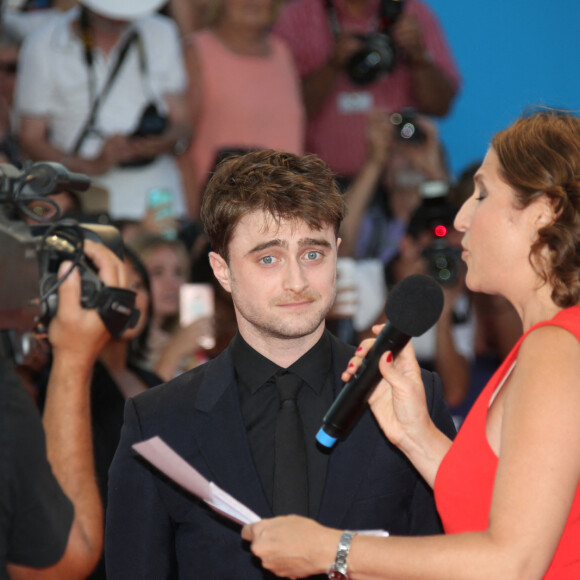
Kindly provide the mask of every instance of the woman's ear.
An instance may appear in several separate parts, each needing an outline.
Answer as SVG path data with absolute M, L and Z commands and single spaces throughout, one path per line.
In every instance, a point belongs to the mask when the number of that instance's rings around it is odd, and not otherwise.
M 230 274 L 229 267 L 226 261 L 222 256 L 217 253 L 212 251 L 213 252 L 209 252 L 209 259 L 210 265 L 213 271 L 214 275 L 221 285 L 227 292 L 231 292 L 230 281 Z
M 538 228 L 544 227 L 554 223 L 557 217 L 557 214 L 554 208 L 552 200 L 545 194 L 544 194 L 536 201 L 538 210 L 535 223 Z

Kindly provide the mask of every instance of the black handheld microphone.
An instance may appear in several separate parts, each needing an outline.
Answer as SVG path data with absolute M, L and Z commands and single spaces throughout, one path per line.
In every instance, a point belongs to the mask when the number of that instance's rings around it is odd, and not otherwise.
M 344 439 L 364 410 L 368 400 L 380 380 L 379 361 L 383 353 L 390 350 L 395 357 L 412 337 L 420 336 L 436 323 L 442 311 L 444 297 L 439 284 L 431 277 L 421 274 L 416 274 L 404 278 L 389 294 L 385 310 L 388 322 L 380 333 L 355 376 L 345 385 L 323 418 L 323 425 L 315 437 L 323 447 L 331 448 L 338 439 Z

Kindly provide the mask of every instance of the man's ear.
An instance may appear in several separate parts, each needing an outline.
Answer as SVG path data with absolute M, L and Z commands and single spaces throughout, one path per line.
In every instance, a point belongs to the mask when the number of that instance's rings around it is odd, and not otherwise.
M 227 292 L 231 292 L 230 281 L 230 274 L 229 267 L 226 261 L 222 256 L 217 253 L 212 251 L 213 252 L 209 252 L 209 261 L 215 277 L 221 285 Z

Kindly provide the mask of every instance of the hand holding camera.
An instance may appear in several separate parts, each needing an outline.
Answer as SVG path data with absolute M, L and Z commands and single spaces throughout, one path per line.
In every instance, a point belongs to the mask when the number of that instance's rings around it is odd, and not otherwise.
M 422 172 L 429 180 L 446 180 L 447 176 L 442 154 L 437 127 L 433 121 L 426 116 L 417 114 L 413 108 L 405 108 L 402 112 L 391 114 L 390 119 L 394 127 L 397 140 L 401 146 L 405 147 L 405 156 L 411 160 L 414 166 Z
M 363 49 L 365 45 L 363 40 L 359 36 L 342 31 L 336 35 L 333 51 L 330 60 L 330 64 L 337 69 L 344 69 L 354 54 Z
M 132 155 L 131 159 L 120 164 L 123 167 L 141 167 L 150 164 L 156 157 L 167 149 L 167 138 L 160 137 L 166 132 L 168 125 L 168 120 L 166 116 L 161 114 L 155 103 L 151 102 L 145 108 L 134 131 L 129 137 L 129 145 Z
M 31 202 L 45 199 L 52 192 L 62 190 L 84 191 L 90 186 L 90 180 L 86 175 L 69 172 L 63 165 L 52 162 L 26 163 L 22 170 L 10 165 L 0 165 L 0 244 L 6 280 L 0 290 L 0 330 L 13 330 L 23 334 L 35 330 L 42 333 L 59 311 L 58 289 L 66 283 L 68 276 L 80 277 L 80 300 L 74 305 L 88 310 L 94 309 L 109 332 L 115 337 L 136 323 L 139 313 L 135 306 L 135 292 L 116 286 L 108 286 L 102 281 L 106 278 L 113 278 L 100 251 L 92 249 L 85 253 L 85 244 L 90 241 L 103 246 L 122 256 L 123 248 L 120 232 L 111 226 L 92 224 L 81 225 L 74 220 L 62 220 L 43 226 L 28 226 L 18 218 L 23 213 L 34 220 L 36 216 L 27 207 Z M 100 267 L 104 268 L 104 278 L 97 273 Z M 70 264 L 63 272 L 63 261 Z M 97 263 L 92 260 L 92 254 L 96 257 Z
M 68 360 L 80 363 L 86 359 L 91 365 L 111 336 L 103 321 L 95 309 L 87 309 L 81 305 L 82 289 L 83 282 L 79 270 L 75 268 L 58 289 L 58 306 L 56 314 L 48 326 L 48 337 L 54 351 L 63 351 L 72 356 Z M 102 283 L 110 287 L 126 287 L 126 277 L 123 262 L 110 250 L 106 246 L 86 239 L 84 246 L 84 251 L 98 270 L 98 276 Z M 61 277 L 65 275 L 71 264 L 65 261 L 60 264 L 59 273 Z
M 106 173 L 114 167 L 130 160 L 134 154 L 133 153 L 130 146 L 130 140 L 126 135 L 116 134 L 107 138 L 104 142 L 98 157 L 91 162 L 92 167 L 90 173 L 94 175 L 98 175 Z
M 375 163 L 381 168 L 385 167 L 389 159 L 395 145 L 396 135 L 396 131 L 393 130 L 389 115 L 383 111 L 375 109 L 369 114 L 367 132 L 368 160 Z

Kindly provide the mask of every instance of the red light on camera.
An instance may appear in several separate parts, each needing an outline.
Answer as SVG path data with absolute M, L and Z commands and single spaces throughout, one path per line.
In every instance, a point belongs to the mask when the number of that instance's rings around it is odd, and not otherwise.
M 441 224 L 434 227 L 433 232 L 435 236 L 441 238 L 446 236 L 448 232 L 448 228 L 444 225 Z

